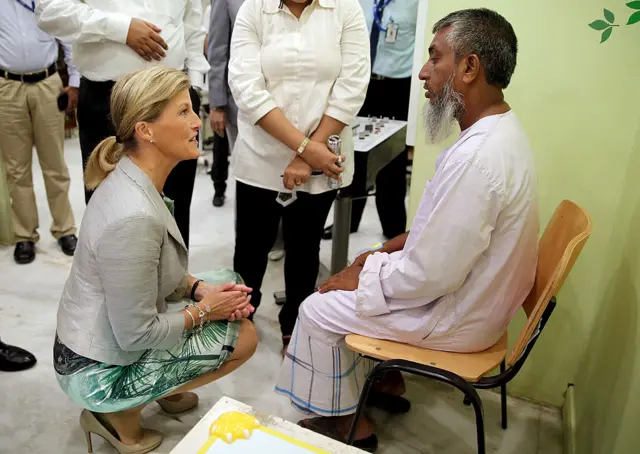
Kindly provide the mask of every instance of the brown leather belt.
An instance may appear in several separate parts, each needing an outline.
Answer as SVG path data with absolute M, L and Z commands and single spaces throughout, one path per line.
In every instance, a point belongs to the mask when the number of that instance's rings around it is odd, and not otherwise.
M 20 74 L 18 73 L 13 73 L 6 70 L 0 69 L 0 76 L 6 79 L 15 81 L 19 81 L 25 83 L 36 83 L 41 81 L 49 77 L 57 72 L 57 66 L 55 62 L 51 66 L 44 70 L 40 71 Z

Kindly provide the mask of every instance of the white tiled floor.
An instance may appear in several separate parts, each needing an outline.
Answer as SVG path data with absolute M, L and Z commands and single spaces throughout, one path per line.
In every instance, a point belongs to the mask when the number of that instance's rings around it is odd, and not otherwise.
M 35 353 L 39 362 L 35 368 L 21 373 L 0 373 L 0 453 L 60 453 L 77 454 L 86 452 L 83 436 L 77 422 L 79 411 L 58 388 L 52 369 L 52 349 L 57 303 L 72 260 L 63 255 L 47 231 L 50 221 L 40 170 L 36 163 L 34 170 L 42 236 L 36 261 L 32 265 L 16 266 L 12 259 L 13 248 L 0 248 L 0 331 L 3 341 L 21 346 Z M 227 395 L 263 411 L 294 421 L 301 417 L 287 402 L 272 391 L 279 364 L 280 339 L 277 318 L 278 309 L 268 295 L 283 288 L 283 262 L 270 263 L 263 289 L 264 301 L 255 319 L 261 341 L 256 355 L 239 372 L 199 390 L 201 403 L 197 410 L 179 417 L 169 417 L 160 412 L 158 405 L 151 405 L 144 411 L 144 424 L 165 432 L 166 440 L 156 452 L 167 453 L 222 395 Z M 412 412 L 401 417 L 390 417 L 380 413 L 373 413 L 381 438 L 381 453 L 444 453 L 451 454 L 476 452 L 473 410 L 464 406 L 459 392 L 440 384 L 410 379 L 408 383 L 408 396 L 413 404 Z M 492 392 L 481 392 L 485 405 L 488 452 L 503 454 L 561 454 L 562 435 L 559 411 L 541 407 L 516 399 L 509 399 L 510 425 L 506 432 L 499 428 L 499 399 Z M 232 266 L 234 189 L 229 190 L 226 206 L 216 209 L 211 204 L 212 184 L 202 167 L 198 174 L 192 207 L 191 240 L 191 270 L 195 272 Z M 66 141 L 66 155 L 72 177 L 71 200 L 79 223 L 84 207 L 81 179 L 80 154 L 77 139 Z M 359 232 L 351 236 L 351 255 L 381 240 L 375 207 L 372 202 L 367 209 Z M 94 437 L 95 453 L 116 452 L 100 439 Z M 331 243 L 324 242 L 321 253 L 323 262 L 329 264 Z

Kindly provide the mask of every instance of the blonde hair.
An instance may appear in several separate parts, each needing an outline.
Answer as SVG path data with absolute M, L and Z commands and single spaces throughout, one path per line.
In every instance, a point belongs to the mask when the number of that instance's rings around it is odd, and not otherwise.
M 182 91 L 190 87 L 189 79 L 184 72 L 169 68 L 158 66 L 153 66 L 148 68 L 127 74 L 114 85 L 110 100 L 110 113 L 116 136 L 111 136 L 100 142 L 92 152 L 88 161 L 84 176 L 85 186 L 89 189 L 95 189 L 108 175 L 126 153 L 134 150 L 136 146 L 135 131 L 136 124 L 141 121 L 152 122 L 158 119 L 166 106 L 172 98 Z

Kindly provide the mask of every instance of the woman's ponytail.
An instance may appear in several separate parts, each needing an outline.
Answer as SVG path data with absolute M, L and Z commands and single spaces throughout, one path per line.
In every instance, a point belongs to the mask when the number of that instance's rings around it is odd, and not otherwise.
M 115 136 L 110 136 L 99 143 L 90 155 L 85 172 L 84 178 L 86 188 L 92 190 L 96 188 L 108 175 L 116 166 L 124 154 L 124 144 L 118 143 Z

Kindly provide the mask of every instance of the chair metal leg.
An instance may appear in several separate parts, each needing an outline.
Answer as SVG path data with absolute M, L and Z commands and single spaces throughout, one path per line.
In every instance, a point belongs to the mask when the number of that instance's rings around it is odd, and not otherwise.
M 465 401 L 469 401 L 474 408 L 476 419 L 477 434 L 478 454 L 486 454 L 485 445 L 485 439 L 484 422 L 482 402 L 475 388 L 469 383 L 457 375 L 447 371 L 409 361 L 396 359 L 382 362 L 375 367 L 369 375 L 365 383 L 352 424 L 348 439 L 346 444 L 352 445 L 354 441 L 358 423 L 361 418 L 369 394 L 373 386 L 377 380 L 383 377 L 385 373 L 392 370 L 410 373 L 416 375 L 436 380 L 454 386 L 465 394 Z
M 362 417 L 368 397 L 376 382 L 385 375 L 385 370 L 384 363 L 380 363 L 373 369 L 367 378 L 359 400 L 357 409 L 353 419 L 347 442 L 348 445 L 353 445 L 355 438 L 359 421 Z
M 458 388 L 470 399 L 475 412 L 476 420 L 477 434 L 478 454 L 485 454 L 485 438 L 484 423 L 482 403 L 480 398 L 474 388 L 472 388 L 474 395 L 469 394 L 467 390 Z
M 503 430 L 506 430 L 508 425 L 507 406 L 507 385 L 505 381 L 500 387 L 501 395 L 501 421 Z M 503 360 L 500 366 L 501 373 L 505 373 L 506 365 L 505 360 Z

